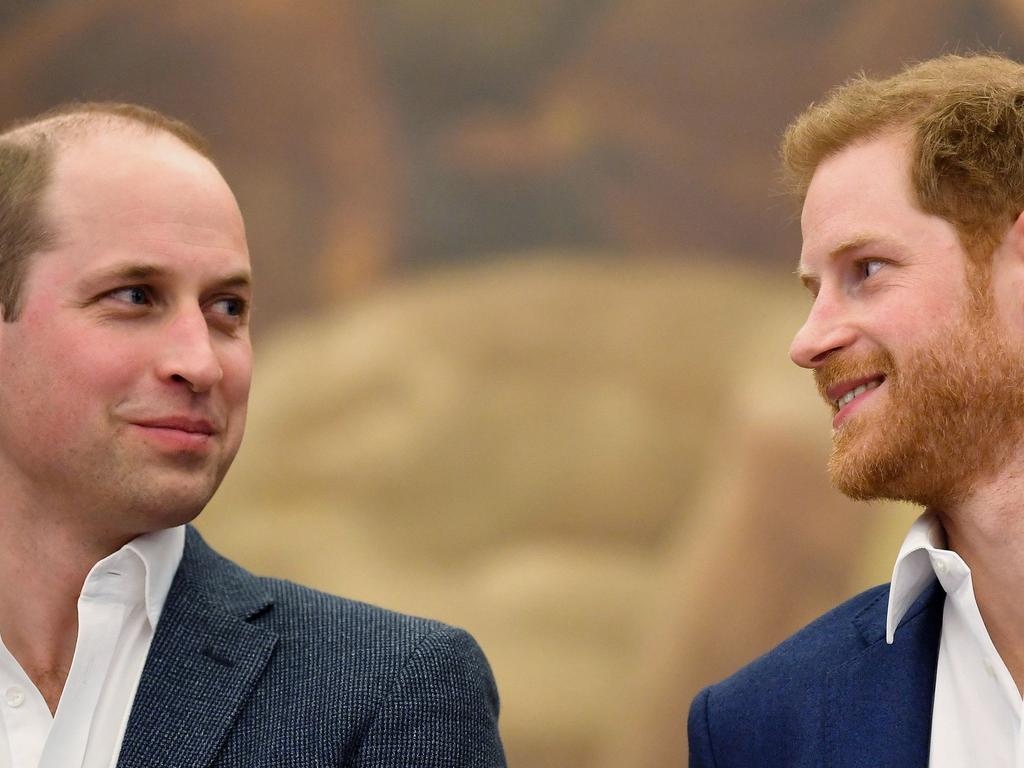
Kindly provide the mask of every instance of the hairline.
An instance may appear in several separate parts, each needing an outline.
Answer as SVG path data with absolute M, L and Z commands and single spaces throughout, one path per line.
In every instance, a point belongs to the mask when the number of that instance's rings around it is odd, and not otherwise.
M 59 238 L 57 225 L 46 212 L 44 202 L 53 187 L 56 166 L 62 153 L 92 137 L 118 132 L 139 137 L 169 136 L 216 167 L 205 138 L 185 123 L 144 107 L 108 102 L 86 102 L 59 106 L 32 118 L 16 122 L 0 133 L 0 144 L 35 156 L 35 161 L 29 161 L 28 166 L 32 171 L 27 182 L 23 216 L 32 231 L 32 246 L 15 255 L 15 263 L 9 276 L 12 286 L 9 290 L 0 284 L 0 323 L 18 319 L 25 279 L 34 257 L 51 249 Z M 9 254 L 0 253 L 0 259 L 11 258 Z

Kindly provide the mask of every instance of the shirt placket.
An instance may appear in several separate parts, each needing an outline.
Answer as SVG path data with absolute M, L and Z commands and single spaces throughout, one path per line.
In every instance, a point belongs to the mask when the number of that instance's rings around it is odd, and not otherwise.
M 4 762 L 0 764 L 14 768 L 36 768 L 54 720 L 44 699 L 10 652 L 0 642 L 0 709 L 2 713 L 4 728 L 4 743 L 0 755 Z
M 123 601 L 114 596 L 90 597 L 83 595 L 79 602 L 79 640 L 73 661 L 38 768 L 64 768 L 81 765 L 89 737 L 92 723 L 92 714 L 97 706 L 127 609 Z
M 1021 712 L 1021 699 L 1010 674 L 990 637 L 976 601 L 970 569 L 956 553 L 944 551 L 932 554 L 936 574 L 946 591 L 963 629 L 964 655 L 957 661 L 961 665 L 969 665 L 971 670 L 966 677 L 973 681 L 974 692 L 990 691 L 983 696 L 987 704 L 979 712 L 976 707 L 969 707 L 964 724 L 973 732 L 968 738 L 983 738 L 981 734 L 995 726 L 996 733 L 983 737 L 1005 743 L 1005 754 L 1012 757 L 1006 764 L 1022 768 L 1020 744 Z M 980 718 L 974 728 L 970 728 L 971 718 Z M 996 727 L 997 721 L 1004 724 Z

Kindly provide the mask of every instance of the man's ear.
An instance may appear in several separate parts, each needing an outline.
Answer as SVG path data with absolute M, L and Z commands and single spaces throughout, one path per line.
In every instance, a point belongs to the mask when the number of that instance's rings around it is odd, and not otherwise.
M 1015 239 L 1018 245 L 1024 245 L 1024 210 L 1022 210 L 1014 220 L 1006 234 L 1004 240 L 1009 240 L 1011 237 Z
M 1021 211 L 1005 231 L 1002 240 L 996 246 L 992 254 L 993 268 L 1004 266 L 1015 267 L 1024 266 L 1024 211 Z M 1001 266 L 1000 262 L 1004 262 Z
M 998 243 L 992 252 L 989 275 L 989 289 L 1001 312 L 1014 319 L 1014 323 L 1024 330 L 1024 211 L 1021 211 L 1004 232 L 1002 241 Z

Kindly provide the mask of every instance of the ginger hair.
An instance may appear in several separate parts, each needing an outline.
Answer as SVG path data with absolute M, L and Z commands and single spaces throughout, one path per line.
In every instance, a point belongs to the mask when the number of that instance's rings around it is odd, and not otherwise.
M 975 266 L 982 266 L 1024 207 L 1024 65 L 995 54 L 945 55 L 909 67 L 887 79 L 873 79 L 861 74 L 833 90 L 819 103 L 812 104 L 786 129 L 780 151 L 789 189 L 802 202 L 818 164 L 850 145 L 888 132 L 905 133 L 911 138 L 911 185 L 918 204 L 923 211 L 951 221 Z

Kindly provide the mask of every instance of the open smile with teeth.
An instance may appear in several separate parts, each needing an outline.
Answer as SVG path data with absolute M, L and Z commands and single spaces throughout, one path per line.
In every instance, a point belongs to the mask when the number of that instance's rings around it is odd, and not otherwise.
M 876 380 L 858 386 L 841 397 L 834 401 L 837 408 L 841 409 L 866 391 L 876 388 L 881 384 L 881 381 Z

